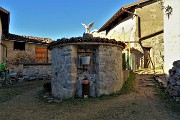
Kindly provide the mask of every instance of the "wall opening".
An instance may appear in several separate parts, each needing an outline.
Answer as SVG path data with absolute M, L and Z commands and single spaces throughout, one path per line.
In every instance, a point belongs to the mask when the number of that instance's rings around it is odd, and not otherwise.
M 25 42 L 16 42 L 15 40 L 14 45 L 14 50 L 20 50 L 25 51 Z

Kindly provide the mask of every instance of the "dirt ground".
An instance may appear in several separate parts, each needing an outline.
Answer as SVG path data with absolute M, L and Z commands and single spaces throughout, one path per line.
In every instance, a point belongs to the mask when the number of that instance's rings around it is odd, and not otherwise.
M 135 92 L 129 93 L 131 94 L 122 95 L 108 99 L 96 100 L 89 102 L 85 102 L 83 100 L 78 103 L 71 103 L 67 102 L 63 103 L 46 103 L 39 99 L 38 92 L 44 88 L 42 86 L 34 88 L 30 88 L 27 90 L 16 96 L 11 99 L 4 102 L 0 102 L 0 120 L 180 120 L 180 114 L 177 112 L 173 112 L 171 107 L 167 103 L 166 101 L 162 100 L 156 95 L 154 87 L 155 82 L 152 78 L 152 75 L 147 75 L 142 73 L 137 75 L 136 80 L 136 88 Z

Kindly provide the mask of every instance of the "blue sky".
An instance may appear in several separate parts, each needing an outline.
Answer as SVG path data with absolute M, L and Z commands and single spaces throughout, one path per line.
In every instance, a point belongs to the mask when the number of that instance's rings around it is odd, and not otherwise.
M 82 36 L 85 31 L 85 29 L 81 24 L 81 23 L 88 24 L 91 22 L 95 22 L 91 30 L 98 29 L 104 25 L 122 6 L 138 1 L 139 0 L 0 0 L 0 6 L 9 11 L 10 13 L 10 33 L 14 34 L 23 35 L 42 37 L 49 38 L 56 40 L 64 37 L 68 38 L 73 37 L 77 37 Z

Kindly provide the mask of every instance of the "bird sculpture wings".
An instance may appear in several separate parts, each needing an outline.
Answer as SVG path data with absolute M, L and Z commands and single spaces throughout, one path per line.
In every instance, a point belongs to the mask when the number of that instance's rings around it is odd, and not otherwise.
M 90 33 L 90 28 L 93 26 L 94 22 L 89 23 L 91 24 L 86 25 L 82 23 L 81 24 L 85 27 L 86 31 L 86 33 Z

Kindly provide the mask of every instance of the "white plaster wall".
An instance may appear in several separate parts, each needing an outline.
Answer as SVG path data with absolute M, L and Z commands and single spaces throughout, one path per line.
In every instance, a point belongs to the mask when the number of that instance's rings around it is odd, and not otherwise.
M 94 37 L 99 37 L 104 38 L 115 39 L 115 40 L 124 42 L 126 41 L 127 43 L 130 39 L 130 41 L 134 41 L 135 39 L 136 23 L 136 17 L 134 16 L 132 17 L 131 17 L 118 24 L 118 25 L 108 32 L 107 36 L 105 31 L 103 31 L 98 33 L 96 32 L 92 33 Z M 131 43 L 131 47 L 134 47 L 134 43 Z
M 164 5 L 165 8 L 169 5 L 170 6 L 173 8 L 172 14 L 169 16 L 169 20 L 168 17 L 166 14 L 165 10 L 164 8 L 164 62 L 164 69 L 166 74 L 168 74 L 168 70 L 172 68 L 172 63 L 177 60 L 180 60 L 180 15 L 179 13 L 180 9 L 179 4 L 180 6 L 180 0 L 165 0 Z
M 0 18 L 0 43 L 2 43 L 1 39 L 2 35 L 2 28 L 1 15 Z M 0 64 L 2 61 L 2 46 L 0 44 Z
M 114 39 L 118 41 L 128 42 L 130 39 L 130 41 L 134 41 L 135 37 L 136 23 L 136 19 L 134 15 L 133 17 L 131 17 L 123 22 L 122 22 L 115 27 L 111 30 L 109 32 L 107 35 L 108 38 Z M 135 44 L 131 44 L 131 47 L 135 46 L 133 45 Z

